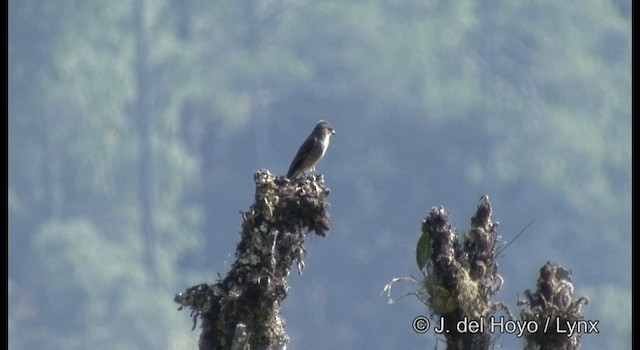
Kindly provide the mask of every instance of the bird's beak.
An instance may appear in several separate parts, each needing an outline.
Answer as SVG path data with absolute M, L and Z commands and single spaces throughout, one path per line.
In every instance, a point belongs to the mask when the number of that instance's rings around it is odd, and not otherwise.
M 331 134 L 336 134 L 335 130 L 332 129 L 331 132 Z

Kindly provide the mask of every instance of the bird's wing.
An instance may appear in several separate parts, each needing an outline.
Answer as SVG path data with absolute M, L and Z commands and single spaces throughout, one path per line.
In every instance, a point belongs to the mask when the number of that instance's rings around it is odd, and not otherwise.
M 319 141 L 318 141 L 317 137 L 313 136 L 309 136 L 305 141 L 300 147 L 296 155 L 296 157 L 306 155 L 310 153 L 317 145 Z
M 305 159 L 314 148 L 318 142 L 319 142 L 317 138 L 313 136 L 309 136 L 305 141 L 300 147 L 290 166 L 287 176 L 288 177 L 292 176 L 293 171 L 301 166 Z

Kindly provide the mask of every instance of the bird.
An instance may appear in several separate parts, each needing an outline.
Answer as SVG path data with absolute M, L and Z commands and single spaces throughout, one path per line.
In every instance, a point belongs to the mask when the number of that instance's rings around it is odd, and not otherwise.
M 330 123 L 324 120 L 320 120 L 316 125 L 311 133 L 300 147 L 291 163 L 288 171 L 286 177 L 292 179 L 301 173 L 304 175 L 306 171 L 315 171 L 315 166 L 323 157 L 329 145 L 331 136 L 336 133 Z

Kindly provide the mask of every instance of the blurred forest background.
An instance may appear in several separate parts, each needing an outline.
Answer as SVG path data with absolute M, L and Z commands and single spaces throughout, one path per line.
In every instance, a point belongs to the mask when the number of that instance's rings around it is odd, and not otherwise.
M 548 259 L 572 269 L 576 296 L 588 295 L 591 302 L 583 309 L 587 319 L 598 320 L 600 333 L 583 336 L 583 349 L 631 348 L 631 0 L 542 1 L 432 0 L 313 1 L 95 0 L 9 0 L 9 185 L 8 194 L 9 232 L 9 349 L 196 349 L 199 330 L 193 331 L 188 311 L 178 312 L 172 296 L 192 285 L 214 282 L 231 265 L 241 223 L 240 210 L 247 210 L 254 200 L 253 172 L 263 168 L 284 175 L 294 153 L 319 119 L 328 119 L 337 131 L 327 155 L 318 167 L 332 191 L 329 198 L 333 228 L 328 237 L 308 239 L 305 274 L 289 276 L 291 288 L 283 306 L 291 349 L 430 349 L 437 344 L 434 333 L 416 334 L 411 329 L 412 319 L 428 311 L 412 296 L 389 305 L 381 290 L 394 276 L 419 276 L 414 254 L 422 220 L 432 206 L 444 205 L 459 231 L 464 232 L 482 194 L 489 194 L 502 239 L 509 241 L 532 219 L 536 223 L 502 254 L 499 268 L 506 282 L 497 296 L 519 314 L 516 302 L 526 289 L 534 289 L 539 269 Z M 519 338 L 506 334 L 494 337 L 503 348 L 521 348 Z M 394 297 L 410 292 L 415 286 L 408 283 L 396 286 Z

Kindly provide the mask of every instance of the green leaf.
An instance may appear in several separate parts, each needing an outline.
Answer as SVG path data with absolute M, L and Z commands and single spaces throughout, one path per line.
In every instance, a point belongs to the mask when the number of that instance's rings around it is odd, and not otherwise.
M 417 243 L 416 252 L 416 259 L 418 267 L 422 271 L 425 266 L 430 258 L 431 252 L 431 241 L 427 234 L 423 233 L 419 239 Z

